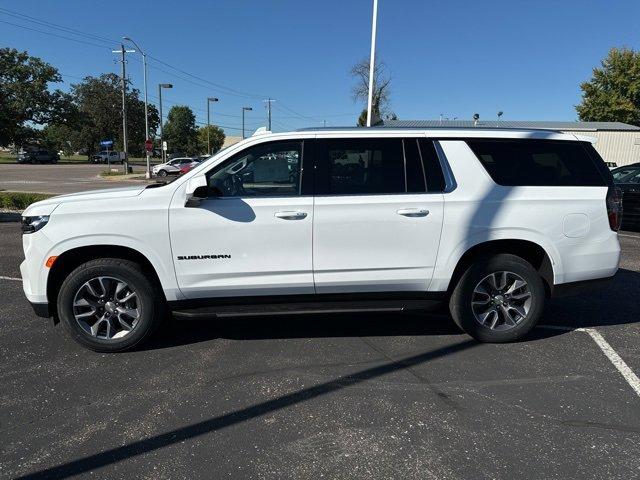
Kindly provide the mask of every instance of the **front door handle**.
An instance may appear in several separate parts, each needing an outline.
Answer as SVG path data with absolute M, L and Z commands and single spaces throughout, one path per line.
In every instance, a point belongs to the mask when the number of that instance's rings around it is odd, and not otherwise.
M 406 209 L 401 209 L 397 210 L 397 214 L 408 217 L 424 217 L 428 215 L 429 214 L 429 210 L 425 209 L 415 208 L 404 208 Z
M 307 213 L 306 212 L 298 211 L 281 211 L 276 213 L 273 215 L 277 218 L 288 220 L 299 220 L 303 219 L 307 217 Z

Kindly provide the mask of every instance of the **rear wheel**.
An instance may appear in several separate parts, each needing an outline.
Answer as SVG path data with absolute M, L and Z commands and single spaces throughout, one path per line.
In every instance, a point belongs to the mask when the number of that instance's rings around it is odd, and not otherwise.
M 127 260 L 106 258 L 90 261 L 79 266 L 64 280 L 58 296 L 57 309 L 59 317 L 73 338 L 84 347 L 100 352 L 116 352 L 130 349 L 149 337 L 161 322 L 166 313 L 162 292 L 158 286 L 148 280 L 148 276 L 138 264 Z
M 519 257 L 508 254 L 501 254 L 491 257 L 479 259 L 464 273 L 454 290 L 450 300 L 450 310 L 456 324 L 471 336 L 482 342 L 500 343 L 514 341 L 526 335 L 538 322 L 544 306 L 545 292 L 543 281 L 531 264 Z

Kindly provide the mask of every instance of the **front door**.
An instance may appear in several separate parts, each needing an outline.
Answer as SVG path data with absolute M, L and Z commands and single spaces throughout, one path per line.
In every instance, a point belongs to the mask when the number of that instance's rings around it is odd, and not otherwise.
M 337 139 L 317 140 L 313 246 L 314 278 L 317 293 L 426 291 L 433 274 L 439 244 L 443 218 L 443 178 L 441 169 L 437 174 L 421 161 L 438 162 L 432 142 L 417 138 Z M 427 184 L 433 184 L 433 188 L 427 189 Z
M 291 294 L 314 294 L 312 267 L 312 243 L 313 197 L 301 195 L 303 168 L 303 141 L 280 141 L 259 144 L 246 149 L 219 164 L 205 175 L 212 195 L 196 206 L 185 206 L 184 193 L 177 192 L 172 203 L 169 220 L 172 249 L 178 284 L 186 298 Z

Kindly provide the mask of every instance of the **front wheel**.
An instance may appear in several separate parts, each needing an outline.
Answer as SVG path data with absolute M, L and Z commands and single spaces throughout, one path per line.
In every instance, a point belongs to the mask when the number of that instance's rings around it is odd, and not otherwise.
M 158 326 L 166 314 L 162 291 L 159 286 L 155 285 L 139 265 L 129 260 L 108 258 L 103 258 L 84 263 L 71 272 L 62 284 L 57 301 L 57 310 L 60 319 L 73 338 L 84 347 L 99 352 L 117 352 L 130 349 L 149 337 Z
M 161 170 L 158 172 L 158 176 L 161 177 L 166 177 L 167 175 L 167 171 L 165 170 Z
M 543 281 L 532 265 L 520 257 L 509 254 L 500 254 L 495 256 L 480 259 L 467 269 L 456 286 L 450 300 L 450 310 L 456 324 L 471 336 L 482 342 L 501 343 L 518 340 L 527 334 L 537 323 L 544 307 L 545 291 Z

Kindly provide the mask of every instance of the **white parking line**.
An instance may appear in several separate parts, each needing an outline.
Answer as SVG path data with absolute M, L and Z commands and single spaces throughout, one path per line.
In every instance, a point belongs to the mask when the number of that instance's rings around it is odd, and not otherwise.
M 618 236 L 634 238 L 640 239 L 640 235 L 636 235 L 626 234 L 618 233 Z
M 22 279 L 20 278 L 11 277 L 5 276 L 0 276 L 0 280 L 16 281 L 20 281 L 21 283 Z
M 635 392 L 640 397 L 640 379 L 631 369 L 598 331 L 592 328 L 575 328 L 563 326 L 547 325 L 539 325 L 540 328 L 556 330 L 585 332 L 590 336 Z

